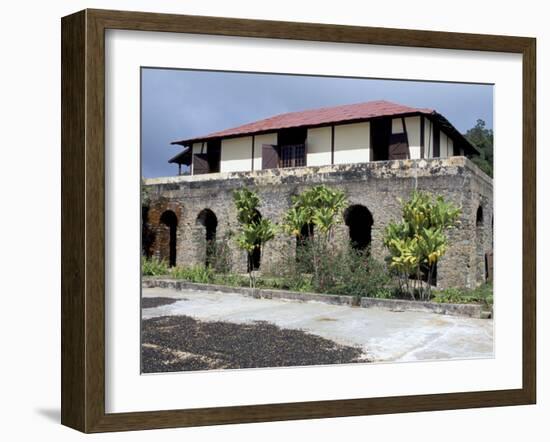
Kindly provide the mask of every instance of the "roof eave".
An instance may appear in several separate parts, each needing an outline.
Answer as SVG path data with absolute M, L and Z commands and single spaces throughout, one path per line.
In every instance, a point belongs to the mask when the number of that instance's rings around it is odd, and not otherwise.
M 474 153 L 480 155 L 481 153 L 479 149 L 475 146 L 468 140 L 466 139 L 464 135 L 459 132 L 444 116 L 435 111 L 434 110 L 431 114 L 438 122 L 440 124 L 453 134 L 459 140 L 466 150 L 466 149 L 470 150 L 470 154 Z
M 341 120 L 330 122 L 326 122 L 315 124 L 306 124 L 290 126 L 245 132 L 227 135 L 220 135 L 212 134 L 211 136 L 207 136 L 182 140 L 174 141 L 169 144 L 175 145 L 190 146 L 194 143 L 197 143 L 211 141 L 218 139 L 232 138 L 245 137 L 249 136 L 275 132 L 282 129 L 303 128 L 312 128 L 323 127 L 341 124 L 350 124 L 374 120 L 379 118 L 396 117 L 404 117 L 420 115 L 432 115 L 435 111 L 421 110 L 420 109 L 409 112 L 405 112 L 397 114 L 393 113 L 384 115 L 378 115 L 366 118 L 353 118 L 346 120 Z
M 191 149 L 187 146 L 183 151 L 179 152 L 179 153 L 168 160 L 168 163 L 187 164 L 182 161 L 177 161 L 184 158 L 185 156 L 189 157 L 189 161 L 188 161 L 190 164 L 191 153 Z M 170 144 L 174 144 L 176 143 L 172 143 Z

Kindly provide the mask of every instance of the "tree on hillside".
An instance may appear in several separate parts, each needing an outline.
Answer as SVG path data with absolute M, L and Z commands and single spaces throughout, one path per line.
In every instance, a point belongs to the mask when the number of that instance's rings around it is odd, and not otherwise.
M 493 130 L 486 128 L 486 124 L 484 120 L 478 119 L 475 126 L 467 131 L 464 135 L 468 141 L 478 148 L 480 154 L 472 157 L 471 159 L 479 168 L 492 177 L 493 175 Z

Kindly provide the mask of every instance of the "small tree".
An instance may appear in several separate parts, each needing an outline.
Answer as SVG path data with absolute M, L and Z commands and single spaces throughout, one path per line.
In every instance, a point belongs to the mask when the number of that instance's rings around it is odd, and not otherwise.
M 431 283 L 437 263 L 448 247 L 448 240 L 445 231 L 458 225 L 461 210 L 453 204 L 444 201 L 443 197 L 438 196 L 434 199 L 429 193 L 415 191 L 409 201 L 405 202 L 401 201 L 403 217 L 399 223 L 390 223 L 385 230 L 384 244 L 390 253 L 390 267 L 397 273 L 400 283 L 400 289 L 408 293 L 415 299 L 415 293 L 419 294 L 421 299 L 429 299 L 431 295 Z M 427 277 L 427 284 L 422 284 L 423 275 Z M 411 276 L 414 280 L 411 286 Z
M 472 156 L 471 159 L 479 168 L 492 177 L 493 175 L 493 129 L 486 129 L 486 124 L 484 120 L 478 119 L 474 127 L 470 128 L 464 135 L 466 139 L 479 149 L 479 154 Z
M 237 212 L 237 218 L 240 228 L 237 235 L 236 240 L 239 247 L 247 252 L 248 262 L 248 271 L 251 289 L 256 287 L 256 279 L 253 267 L 251 264 L 253 255 L 257 250 L 261 254 L 264 245 L 274 237 L 276 233 L 276 225 L 268 219 L 260 217 L 258 209 L 260 202 L 259 196 L 254 192 L 246 188 L 234 190 L 233 197 Z
M 295 237 L 300 243 L 304 243 L 311 252 L 315 283 L 322 290 L 324 286 L 324 274 L 321 270 L 321 264 L 320 259 L 321 255 L 327 252 L 327 248 L 333 234 L 334 226 L 342 221 L 342 212 L 346 204 L 345 194 L 339 190 L 330 188 L 324 185 L 317 185 L 294 197 L 292 206 L 285 215 L 283 227 L 287 233 Z M 308 230 L 308 234 L 305 239 L 302 232 L 305 226 Z M 316 233 L 313 235 L 314 229 Z

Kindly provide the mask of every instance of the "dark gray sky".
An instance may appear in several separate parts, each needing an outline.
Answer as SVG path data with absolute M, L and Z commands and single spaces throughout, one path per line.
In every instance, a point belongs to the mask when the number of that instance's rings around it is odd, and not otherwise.
M 236 126 L 281 113 L 335 105 L 348 104 L 382 99 L 410 106 L 432 108 L 442 114 L 462 133 L 474 125 L 478 118 L 484 119 L 490 129 L 493 125 L 493 86 L 453 83 L 383 80 L 244 73 L 178 70 L 153 68 L 142 68 L 142 176 L 148 177 L 177 175 L 177 165 L 167 163 L 168 159 L 177 154 L 182 147 L 169 145 L 171 141 L 190 138 Z

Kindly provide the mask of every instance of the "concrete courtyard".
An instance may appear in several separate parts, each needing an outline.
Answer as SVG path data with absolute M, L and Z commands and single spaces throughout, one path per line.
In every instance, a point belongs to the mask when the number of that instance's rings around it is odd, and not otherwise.
M 300 330 L 332 341 L 338 344 L 360 348 L 365 359 L 374 362 L 433 360 L 440 359 L 486 358 L 493 357 L 493 320 L 477 319 L 418 312 L 395 312 L 378 309 L 331 305 L 318 302 L 306 302 L 264 299 L 256 299 L 238 294 L 188 290 L 177 290 L 161 288 L 143 288 L 143 297 L 153 302 L 154 298 L 170 298 L 178 301 L 142 310 L 143 320 L 165 316 L 186 316 L 201 321 L 220 321 L 238 324 L 249 324 L 264 320 L 283 329 Z

